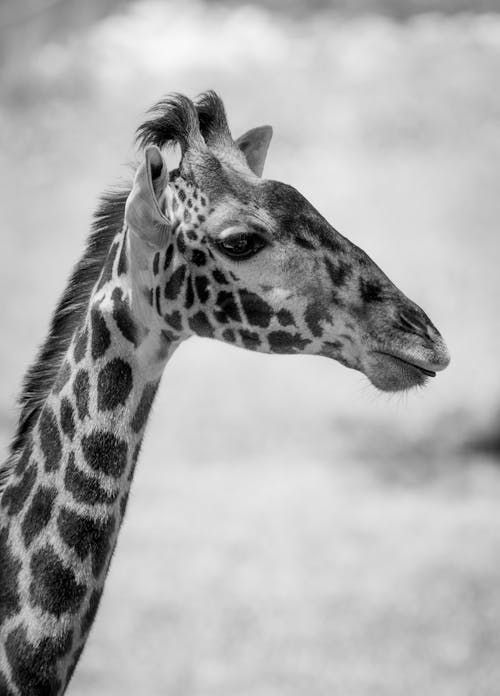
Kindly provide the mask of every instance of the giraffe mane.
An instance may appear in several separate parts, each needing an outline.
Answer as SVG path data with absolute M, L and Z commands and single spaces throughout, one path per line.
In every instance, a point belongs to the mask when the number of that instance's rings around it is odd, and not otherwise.
M 197 109 L 201 132 L 206 142 L 209 146 L 220 143 L 228 147 L 235 147 L 228 124 L 225 108 L 222 99 L 212 89 L 199 95 L 195 102 L 196 109 Z
M 204 142 L 209 148 L 215 146 L 224 147 L 229 149 L 236 148 L 231 135 L 223 102 L 219 95 L 211 89 L 197 96 L 194 102 L 183 95 L 175 93 L 168 95 L 155 104 L 148 112 L 154 116 L 142 124 L 137 131 L 137 140 L 140 146 L 144 147 L 151 144 L 161 147 L 167 144 L 173 145 L 179 144 L 183 152 L 192 147 L 200 144 L 200 133 Z
M 160 147 L 166 144 L 179 144 L 183 153 L 195 145 L 201 144 L 202 140 L 197 112 L 194 103 L 184 95 L 176 93 L 172 93 L 167 95 L 153 106 L 148 113 L 152 114 L 152 118 L 144 122 L 137 130 L 136 136 L 138 144 L 142 147 L 149 145 L 156 145 Z
M 122 188 L 103 195 L 94 216 L 91 232 L 84 252 L 74 268 L 52 317 L 47 337 L 40 347 L 34 361 L 25 374 L 18 402 L 21 408 L 15 433 L 10 445 L 10 449 L 7 461 L 0 471 L 0 490 L 8 477 L 11 466 L 27 441 L 55 379 L 74 332 L 82 320 L 87 308 L 91 292 L 99 277 L 112 240 L 123 225 L 124 211 L 130 188 Z

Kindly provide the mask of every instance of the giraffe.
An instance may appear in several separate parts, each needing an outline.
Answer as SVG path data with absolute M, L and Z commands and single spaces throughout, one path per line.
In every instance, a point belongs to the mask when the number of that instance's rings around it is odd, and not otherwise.
M 211 90 L 194 101 L 175 93 L 161 100 L 138 131 L 140 158 L 132 186 L 103 197 L 86 250 L 75 268 L 53 317 L 48 336 L 24 381 L 19 420 L 8 458 L 0 470 L 0 696 L 63 695 L 83 649 L 97 611 L 123 516 L 148 417 L 166 362 L 183 341 L 194 335 L 214 338 L 247 349 L 270 353 L 305 353 L 329 357 L 364 374 L 379 390 L 396 391 L 422 385 L 450 362 L 444 341 L 423 310 L 406 297 L 365 253 L 340 234 L 293 187 L 261 177 L 272 131 L 269 126 L 254 128 L 236 140 L 232 138 L 221 99 Z M 169 173 L 163 150 L 168 145 L 180 145 L 180 165 Z

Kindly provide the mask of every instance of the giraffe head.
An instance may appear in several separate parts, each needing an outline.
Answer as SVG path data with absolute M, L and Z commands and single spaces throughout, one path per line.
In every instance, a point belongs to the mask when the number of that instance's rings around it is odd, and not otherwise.
M 156 107 L 156 115 L 139 129 L 146 155 L 138 169 L 126 209 L 126 223 L 149 271 L 143 275 L 142 293 L 148 295 L 164 334 L 174 340 L 194 334 L 218 339 L 253 350 L 272 353 L 303 353 L 327 356 L 364 373 L 375 386 L 384 391 L 397 391 L 426 383 L 427 378 L 448 365 L 449 357 L 444 341 L 426 314 L 397 288 L 367 254 L 335 230 L 298 191 L 288 185 L 261 177 L 272 130 L 266 126 L 251 130 L 235 142 L 231 137 L 222 103 L 214 93 L 206 93 L 195 103 L 179 95 L 167 98 Z M 169 173 L 159 147 L 171 142 L 181 145 L 180 167 Z

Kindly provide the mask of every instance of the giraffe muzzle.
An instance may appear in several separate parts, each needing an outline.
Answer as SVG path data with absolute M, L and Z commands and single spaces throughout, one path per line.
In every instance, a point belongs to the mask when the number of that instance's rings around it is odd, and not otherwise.
M 428 336 L 425 340 L 417 336 L 406 333 L 391 345 L 373 347 L 365 360 L 364 371 L 374 386 L 384 391 L 397 391 L 404 390 L 417 386 L 423 386 L 429 378 L 436 377 L 437 372 L 444 370 L 449 364 L 450 358 L 446 345 L 438 331 L 434 329 L 432 338 Z

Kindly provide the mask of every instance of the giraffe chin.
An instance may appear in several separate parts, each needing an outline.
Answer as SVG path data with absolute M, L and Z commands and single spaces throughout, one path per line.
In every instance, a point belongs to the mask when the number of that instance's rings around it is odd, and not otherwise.
M 427 383 L 429 378 L 436 376 L 436 372 L 426 367 L 409 362 L 397 356 L 382 352 L 373 352 L 370 356 L 369 364 L 364 371 L 366 375 L 374 386 L 382 391 L 389 392 L 405 391 L 415 387 L 423 387 Z

